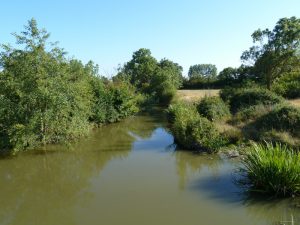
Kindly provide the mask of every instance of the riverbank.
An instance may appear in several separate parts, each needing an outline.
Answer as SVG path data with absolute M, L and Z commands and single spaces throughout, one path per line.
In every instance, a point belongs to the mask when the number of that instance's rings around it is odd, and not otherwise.
M 211 153 L 229 151 L 229 157 L 236 157 L 243 153 L 244 156 L 242 161 L 243 167 L 243 173 L 246 179 L 242 181 L 248 187 L 248 191 L 264 193 L 268 195 L 283 196 L 294 196 L 300 194 L 298 187 L 300 184 L 298 177 L 300 170 L 299 163 L 300 135 L 300 108 L 294 106 L 288 101 L 272 92 L 259 87 L 244 87 L 240 88 L 227 88 L 220 91 L 209 92 L 208 90 L 200 91 L 180 91 L 177 95 L 177 99 L 172 103 L 168 109 L 169 120 L 171 124 L 171 130 L 175 138 L 175 142 L 182 147 L 194 152 L 206 152 Z
M 0 194 L 1 201 L 0 210 L 0 224 L 28 225 L 33 223 L 38 224 L 76 224 L 97 225 L 101 216 L 101 223 L 109 225 L 116 224 L 122 224 L 126 225 L 139 224 L 149 225 L 156 224 L 199 224 L 199 220 L 208 225 L 222 224 L 231 225 L 243 220 L 243 225 L 269 225 L 291 220 L 300 221 L 300 212 L 295 199 L 270 200 L 269 198 L 249 198 L 240 186 L 235 184 L 233 180 L 238 178 L 235 170 L 240 164 L 239 160 L 229 159 L 221 154 L 197 154 L 178 148 L 176 152 L 173 137 L 167 129 L 167 122 L 161 117 L 161 113 L 157 113 L 141 114 L 126 119 L 120 122 L 97 128 L 87 138 L 72 144 L 71 149 L 64 145 L 47 145 L 47 154 L 42 154 L 44 150 L 37 150 L 22 152 L 12 159 L 1 159 L 0 164 L 0 184 L 3 188 Z

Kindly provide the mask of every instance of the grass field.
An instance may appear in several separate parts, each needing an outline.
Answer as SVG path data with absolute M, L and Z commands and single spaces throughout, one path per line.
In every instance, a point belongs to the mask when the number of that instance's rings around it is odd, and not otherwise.
M 207 96 L 218 96 L 220 91 L 221 90 L 216 89 L 212 89 L 208 90 L 178 90 L 177 92 L 176 99 L 190 102 L 198 101 L 204 97 Z M 300 99 L 295 99 L 287 101 L 291 103 L 291 104 L 297 107 L 300 107 Z
M 187 101 L 190 102 L 197 101 L 201 99 L 206 96 L 215 96 L 219 95 L 219 91 L 221 90 L 210 89 L 212 90 L 179 90 L 178 89 L 176 98 L 179 100 Z
M 300 99 L 296 99 L 292 100 L 289 100 L 290 103 L 295 106 L 300 107 Z

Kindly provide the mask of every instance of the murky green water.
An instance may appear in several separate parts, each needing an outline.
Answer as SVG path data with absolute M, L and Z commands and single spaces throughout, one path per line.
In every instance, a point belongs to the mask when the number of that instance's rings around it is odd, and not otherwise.
M 294 224 L 300 224 L 300 210 L 295 205 L 300 204 L 295 200 L 260 200 L 247 198 L 233 182 L 235 176 L 234 170 L 239 162 L 218 156 L 200 155 L 179 151 L 174 152 L 173 138 L 164 128 L 164 123 L 156 117 L 144 116 L 138 116 L 119 123 L 98 129 L 88 138 L 73 146 L 69 149 L 63 146 L 50 146 L 46 155 L 41 151 L 25 153 L 14 158 L 0 161 L 0 224 L 29 225 L 74 225 L 100 225 L 192 225 L 196 224 L 215 225 L 219 224 L 226 225 L 243 224 L 247 225 L 280 224 L 280 221 L 288 221 L 295 220 Z M 292 224 L 286 222 L 282 224 Z

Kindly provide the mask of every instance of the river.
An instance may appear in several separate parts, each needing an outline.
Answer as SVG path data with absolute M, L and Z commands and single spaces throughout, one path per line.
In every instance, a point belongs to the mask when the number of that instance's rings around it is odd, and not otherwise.
M 0 225 L 7 225 L 149 225 L 236 225 L 292 224 L 300 224 L 300 216 L 299 201 L 291 199 L 285 200 L 259 199 L 247 196 L 236 182 L 237 176 L 236 169 L 239 165 L 238 159 L 229 159 L 221 155 L 209 155 L 197 154 L 185 151 L 175 150 L 172 135 L 167 131 L 165 120 L 161 118 L 161 112 L 153 115 L 141 115 L 130 118 L 120 123 L 112 124 L 97 129 L 87 138 L 69 146 L 59 145 L 47 146 L 47 148 L 23 153 L 11 158 L 0 160 Z

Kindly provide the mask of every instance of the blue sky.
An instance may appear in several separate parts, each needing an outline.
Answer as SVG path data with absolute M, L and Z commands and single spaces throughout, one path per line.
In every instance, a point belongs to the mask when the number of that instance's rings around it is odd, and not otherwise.
M 103 75 L 110 76 L 115 73 L 115 69 L 118 65 L 130 60 L 132 53 L 140 48 L 149 48 L 157 59 L 165 57 L 184 66 L 184 73 L 187 73 L 189 66 L 194 64 L 209 63 L 216 64 L 219 70 L 229 66 L 240 66 L 240 54 L 252 45 L 251 33 L 258 28 L 273 28 L 279 18 L 295 16 L 300 17 L 300 0 L 294 0 L 171 0 L 105 0 L 53 0 L 49 1 L 27 0 L 16 0 L 6 1 L 2 0 L 0 7 L 0 43 L 15 43 L 11 33 L 21 31 L 28 20 L 33 17 L 38 21 L 39 26 L 47 29 L 51 34 L 50 41 L 59 41 L 59 46 L 64 48 L 69 54 L 85 62 L 91 59 L 100 66 L 100 71 Z

